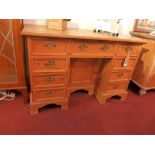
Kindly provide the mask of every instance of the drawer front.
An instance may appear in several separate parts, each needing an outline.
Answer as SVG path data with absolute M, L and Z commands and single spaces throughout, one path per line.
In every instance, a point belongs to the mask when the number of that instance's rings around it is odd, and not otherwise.
M 136 58 L 132 58 L 130 57 L 129 61 L 127 65 L 128 66 L 124 66 L 124 64 L 125 58 L 119 58 L 115 60 L 114 65 L 114 69 L 124 69 L 122 68 L 127 69 L 133 69 L 136 62 Z
M 115 44 L 110 42 L 103 42 L 97 41 L 99 42 L 93 41 L 88 41 L 78 40 L 74 40 L 73 42 L 72 40 L 71 46 L 69 50 L 70 52 L 71 50 L 71 55 L 89 55 L 90 54 L 94 55 L 96 54 L 101 55 L 106 57 L 107 56 L 113 56 L 115 52 Z
M 119 71 L 117 72 L 112 72 L 110 79 L 110 81 L 114 81 L 123 80 L 130 80 L 131 72 L 132 71 Z
M 125 91 L 127 89 L 128 83 L 129 82 L 124 83 L 126 82 L 122 83 L 118 83 L 114 82 L 116 83 L 109 83 L 107 87 L 107 92 L 112 92 Z
M 139 49 L 137 45 L 124 44 L 126 45 L 122 45 L 118 46 L 118 51 L 117 49 L 118 53 L 117 51 L 117 56 L 127 56 L 130 51 L 130 56 L 137 56 L 139 53 L 138 49 Z
M 32 94 L 32 100 L 35 101 L 47 101 L 59 99 L 63 99 L 65 96 L 65 89 L 51 89 L 49 90 L 45 90 L 33 91 Z
M 67 51 L 67 40 L 63 39 L 54 39 L 38 38 L 32 38 L 31 48 L 32 50 L 32 55 L 66 55 Z
M 51 72 L 56 70 L 60 71 L 58 70 L 66 70 L 67 66 L 67 59 L 60 59 L 50 58 L 48 59 L 33 59 L 32 62 L 33 71 L 36 72 Z
M 49 74 L 47 75 L 33 75 L 32 78 L 32 87 L 37 88 L 44 87 L 48 87 L 61 86 L 65 86 L 66 82 L 66 75 L 64 74 L 59 74 L 61 75 L 57 74 Z

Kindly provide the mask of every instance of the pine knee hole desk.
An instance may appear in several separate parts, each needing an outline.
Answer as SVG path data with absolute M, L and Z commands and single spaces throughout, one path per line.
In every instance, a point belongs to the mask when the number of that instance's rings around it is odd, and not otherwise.
M 139 54 L 141 45 L 145 42 L 135 37 L 126 36 L 122 36 L 116 37 L 108 36 L 88 30 L 77 30 L 71 29 L 64 31 L 51 30 L 44 26 L 26 25 L 22 31 L 22 35 L 26 36 L 27 40 L 30 83 L 31 90 L 30 95 L 30 109 L 32 114 L 38 113 L 38 109 L 52 103 L 60 105 L 62 110 L 68 109 L 68 99 L 71 93 L 77 90 L 87 90 L 89 95 L 94 95 L 100 104 L 105 103 L 107 99 L 113 96 L 119 96 L 123 100 L 126 98 L 128 85 L 135 67 Z

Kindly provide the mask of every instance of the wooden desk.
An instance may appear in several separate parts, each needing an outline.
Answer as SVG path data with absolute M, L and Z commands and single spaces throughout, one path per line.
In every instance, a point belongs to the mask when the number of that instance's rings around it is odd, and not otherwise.
M 105 103 L 107 99 L 113 96 L 120 96 L 123 101 L 127 95 L 127 91 L 128 85 L 130 80 L 138 57 L 141 46 L 144 42 L 140 39 L 132 37 L 114 37 L 106 36 L 87 30 L 75 30 L 59 31 L 48 29 L 43 26 L 26 25 L 23 30 L 22 35 L 27 35 L 28 54 L 30 75 L 31 91 L 31 101 L 30 106 L 32 114 L 38 113 L 38 109 L 48 104 L 54 103 L 60 105 L 62 110 L 68 109 L 68 99 L 71 93 L 77 90 L 87 90 L 89 95 L 95 95 L 100 104 Z

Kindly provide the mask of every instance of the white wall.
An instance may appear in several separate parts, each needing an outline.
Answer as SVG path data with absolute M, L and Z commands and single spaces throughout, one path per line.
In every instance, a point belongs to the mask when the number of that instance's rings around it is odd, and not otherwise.
M 68 28 L 74 27 L 82 29 L 88 29 L 92 30 L 96 21 L 96 19 L 72 19 L 72 22 L 70 23 L 68 23 Z M 122 22 L 122 32 L 123 34 L 127 34 L 128 35 L 130 30 L 131 31 L 132 31 L 134 23 L 134 19 L 123 19 Z M 24 19 L 24 24 L 28 24 L 43 25 L 47 25 L 47 20 L 45 19 Z
M 134 26 L 135 19 L 123 19 L 122 24 L 123 24 L 122 33 L 126 34 L 130 34 L 128 33 L 133 30 L 133 26 Z

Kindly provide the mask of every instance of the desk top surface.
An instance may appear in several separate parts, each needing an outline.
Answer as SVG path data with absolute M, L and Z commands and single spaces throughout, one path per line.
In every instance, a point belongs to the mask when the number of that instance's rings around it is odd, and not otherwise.
M 46 27 L 47 26 L 30 25 L 25 25 L 21 33 L 22 35 L 31 36 L 38 36 L 48 37 L 65 38 L 85 39 L 94 40 L 99 40 L 114 41 L 123 42 L 140 43 L 145 43 L 145 41 L 139 38 L 130 36 L 119 36 L 115 37 L 111 36 L 108 36 L 102 33 L 96 33 L 91 30 L 77 29 L 68 29 L 64 31 L 53 30 Z

